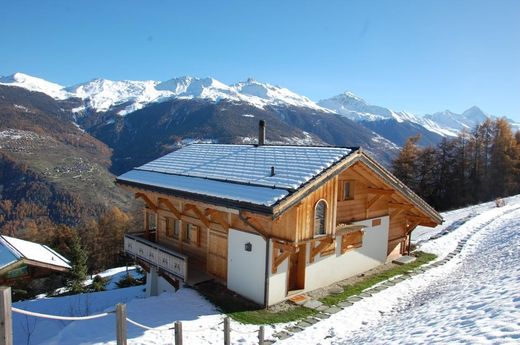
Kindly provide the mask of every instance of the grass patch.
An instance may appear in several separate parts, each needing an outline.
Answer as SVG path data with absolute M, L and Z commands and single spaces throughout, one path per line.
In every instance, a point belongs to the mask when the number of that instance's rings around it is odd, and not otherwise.
M 317 313 L 316 310 L 300 306 L 291 306 L 291 308 L 283 311 L 271 311 L 268 309 L 261 309 L 228 313 L 228 315 L 237 321 L 248 324 L 256 324 L 254 325 L 268 324 L 283 323 L 300 320 Z
M 404 274 L 408 271 L 413 270 L 433 260 L 437 257 L 435 254 L 426 253 L 418 251 L 413 254 L 418 258 L 414 262 L 400 266 L 395 267 L 383 272 L 368 277 L 357 283 L 350 285 L 344 287 L 342 293 L 335 295 L 331 295 L 321 298 L 320 301 L 329 306 L 335 305 L 345 300 L 349 297 L 360 293 L 364 290 L 376 284 L 396 276 Z
M 208 282 L 198 285 L 196 288 L 201 294 L 220 309 L 224 313 L 235 320 L 242 323 L 259 325 L 264 324 L 286 323 L 287 322 L 299 320 L 318 312 L 312 309 L 300 306 L 290 304 L 286 302 L 268 309 L 266 309 L 226 289 L 222 285 L 212 282 Z
M 214 282 L 206 282 L 208 283 L 199 284 L 196 288 L 202 295 L 221 310 L 225 314 L 237 321 L 246 324 L 253 324 L 257 325 L 283 323 L 300 320 L 317 313 L 316 310 L 292 304 L 285 302 L 266 309 L 228 290 L 223 286 Z M 359 294 L 364 290 L 376 284 L 398 275 L 404 274 L 435 259 L 437 255 L 421 252 L 413 253 L 417 258 L 414 262 L 404 265 L 391 268 L 386 271 L 366 277 L 360 282 L 344 287 L 344 291 L 337 295 L 329 295 L 319 300 L 327 305 L 332 306 L 346 299 L 351 296 Z

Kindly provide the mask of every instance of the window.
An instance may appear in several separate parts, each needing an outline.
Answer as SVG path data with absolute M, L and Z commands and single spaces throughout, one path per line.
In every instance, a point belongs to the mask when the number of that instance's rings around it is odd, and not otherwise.
M 343 186 L 343 200 L 350 200 L 354 199 L 353 187 L 353 181 L 344 181 Z
M 315 207 L 314 220 L 314 235 L 316 236 L 321 235 L 325 235 L 326 233 L 326 223 L 327 209 L 327 205 L 325 200 L 321 200 L 319 201 L 318 201 Z
M 175 239 L 179 239 L 180 231 L 180 221 L 170 217 L 165 217 L 166 227 L 166 233 L 167 237 L 173 238 Z
M 190 223 L 186 223 L 185 228 L 185 232 L 184 241 L 191 244 L 197 244 L 198 246 L 198 233 L 199 227 L 195 225 Z
M 156 214 L 148 211 L 146 213 L 146 226 L 148 231 L 155 231 L 157 228 L 157 221 Z

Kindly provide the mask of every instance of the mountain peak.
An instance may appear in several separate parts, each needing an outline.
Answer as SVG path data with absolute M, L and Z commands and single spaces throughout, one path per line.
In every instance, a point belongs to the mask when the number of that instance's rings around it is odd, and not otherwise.
M 476 122 L 481 122 L 483 121 L 490 116 L 479 108 L 478 106 L 473 106 L 468 109 L 462 113 L 463 116 L 468 118 Z
M 36 77 L 23 73 L 17 72 L 9 76 L 0 77 L 0 84 L 22 87 L 31 91 L 42 92 L 47 94 L 52 97 L 59 99 L 63 99 L 71 97 L 63 88 L 61 85 L 47 81 L 41 78 Z
M 365 102 L 364 99 L 356 95 L 354 92 L 350 91 L 345 91 L 345 92 L 340 95 L 342 95 L 348 98 L 354 99 L 358 101 L 362 101 Z

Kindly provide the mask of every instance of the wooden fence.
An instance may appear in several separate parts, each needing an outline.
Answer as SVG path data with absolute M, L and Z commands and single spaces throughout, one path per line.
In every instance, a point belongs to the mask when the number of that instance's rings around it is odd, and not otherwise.
M 34 317 L 58 320 L 75 321 L 90 320 L 107 316 L 115 313 L 116 317 L 115 331 L 116 330 L 117 345 L 127 345 L 127 322 L 142 329 L 161 332 L 172 332 L 175 345 L 183 345 L 183 329 L 181 321 L 176 321 L 174 327 L 164 328 L 155 328 L 146 326 L 128 318 L 125 304 L 117 304 L 114 311 L 102 313 L 94 315 L 80 317 L 53 315 L 37 313 L 12 307 L 11 296 L 11 287 L 0 287 L 0 345 L 13 345 L 12 313 L 14 312 Z M 225 317 L 223 323 L 223 341 L 224 345 L 231 345 L 231 323 L 229 317 Z M 265 332 L 264 326 L 260 326 L 258 333 L 258 344 L 263 345 Z

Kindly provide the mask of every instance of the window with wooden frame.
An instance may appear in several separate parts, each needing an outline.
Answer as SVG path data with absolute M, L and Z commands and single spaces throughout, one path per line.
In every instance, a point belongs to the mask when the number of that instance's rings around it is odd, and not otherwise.
M 179 239 L 180 233 L 180 221 L 171 217 L 165 217 L 165 224 L 166 236 L 170 238 L 177 239 Z
M 353 200 L 354 198 L 354 181 L 350 180 L 344 180 L 346 181 L 342 181 L 342 188 L 341 195 L 342 199 L 340 200 Z
M 338 194 L 338 201 L 354 200 L 354 193 L 355 181 L 353 180 L 341 180 L 339 181 Z
M 147 210 L 145 213 L 146 221 L 146 230 L 149 231 L 155 231 L 157 228 L 157 217 L 156 213 L 152 212 Z
M 184 240 L 185 242 L 190 244 L 199 245 L 199 226 L 189 223 L 185 223 L 184 231 L 185 230 L 184 236 Z
M 325 235 L 326 233 L 327 206 L 327 204 L 325 200 L 320 200 L 316 203 L 314 213 L 314 235 L 317 236 Z

